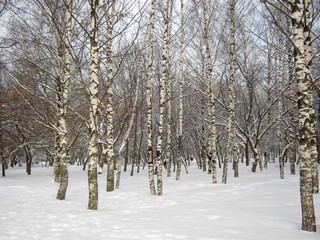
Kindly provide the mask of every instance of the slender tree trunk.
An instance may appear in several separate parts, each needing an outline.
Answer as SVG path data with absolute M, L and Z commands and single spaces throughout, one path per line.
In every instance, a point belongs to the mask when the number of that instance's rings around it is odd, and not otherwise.
M 59 45 L 57 52 L 56 51 L 57 64 L 56 75 L 55 79 L 57 83 L 56 96 L 56 100 L 57 104 L 56 108 L 57 120 L 56 124 L 55 141 L 55 148 L 54 171 L 54 182 L 59 183 L 61 175 L 61 163 L 62 145 L 61 147 L 62 141 L 62 135 L 61 130 L 62 132 L 61 121 L 61 116 L 63 119 L 63 81 L 62 77 L 64 73 L 63 72 L 63 53 L 64 45 L 63 45 L 61 37 L 56 28 L 56 26 L 52 26 L 53 30 L 58 47 Z M 52 25 L 54 25 L 53 22 Z M 60 20 L 55 20 L 58 21 Z
M 5 177 L 5 173 L 6 167 L 5 160 L 3 156 L 4 155 L 1 155 L 1 159 L 2 171 L 2 177 Z
M 249 166 L 250 164 L 250 152 L 249 148 L 249 144 L 248 140 L 249 142 L 248 138 L 245 143 L 245 152 L 246 166 Z
M 90 75 L 90 86 L 89 90 L 90 98 L 90 122 L 89 135 L 88 164 L 88 181 L 89 193 L 88 210 L 97 210 L 98 206 L 98 190 L 97 167 L 97 162 L 98 144 L 97 146 L 98 131 L 97 127 L 99 99 L 98 95 L 99 79 L 99 71 L 98 36 L 98 18 L 99 0 L 91 0 L 91 22 L 90 45 L 91 56 Z
M 64 76 L 62 84 L 62 96 L 60 110 L 59 126 L 60 126 L 61 151 L 60 168 L 61 173 L 60 174 L 60 184 L 59 189 L 57 195 L 57 200 L 65 200 L 65 197 L 68 185 L 68 176 L 67 161 L 68 157 L 67 134 L 67 104 L 69 92 L 69 84 L 71 76 L 71 56 L 70 52 L 71 46 L 71 32 L 72 10 L 72 0 L 68 0 L 66 4 L 66 38 L 64 42 L 65 47 L 64 48 L 65 51 L 64 56 Z
M 129 142 L 127 142 L 126 145 L 125 153 L 124 166 L 124 170 L 122 171 L 126 172 L 127 171 L 127 167 L 129 159 Z
M 216 167 L 216 139 L 215 134 L 216 130 L 215 115 L 215 99 L 213 91 L 213 70 L 210 46 L 210 39 L 211 33 L 209 23 L 207 5 L 207 1 L 205 0 L 203 2 L 204 7 L 203 12 L 204 16 L 204 36 L 206 51 L 206 76 L 207 80 L 208 102 L 208 115 L 209 123 L 208 146 L 208 156 L 209 166 L 211 167 L 212 177 L 212 182 L 217 184 Z
M 179 114 L 178 135 L 178 154 L 177 163 L 176 180 L 180 180 L 181 172 L 181 164 L 183 160 L 183 105 L 183 100 L 184 78 L 184 27 L 184 0 L 180 0 L 181 5 L 180 6 L 180 29 L 181 27 L 180 34 L 180 45 L 179 66 L 179 110 L 178 114 Z M 168 168 L 168 175 L 171 168 L 171 165 L 169 170 Z M 167 164 L 167 168 L 169 167 Z
M 207 157 L 206 137 L 206 132 L 205 123 L 204 118 L 205 120 L 205 110 L 206 102 L 204 98 L 205 97 L 202 97 L 201 102 L 202 107 L 201 110 L 202 123 L 201 124 L 201 140 L 200 165 L 201 169 L 202 167 L 203 172 L 205 172 L 207 167 L 206 159 Z
M 153 46 L 154 36 L 153 38 L 154 33 L 155 11 L 155 0 L 151 0 L 151 7 L 149 23 L 149 34 L 148 59 L 147 74 L 146 91 L 147 113 L 147 159 L 148 163 L 149 181 L 150 193 L 155 196 L 156 192 L 154 180 L 153 159 L 152 154 L 153 156 L 152 137 L 152 114 L 151 89 L 152 86 L 151 83 L 153 71 Z
M 171 71 L 172 63 L 172 55 L 171 53 L 172 43 L 171 39 L 172 35 L 171 33 L 172 25 L 173 1 L 171 0 L 169 2 L 167 18 L 168 18 L 168 32 L 167 63 L 167 126 L 166 130 L 167 134 L 166 151 L 166 159 L 167 173 L 167 177 L 171 177 L 171 160 L 172 156 L 171 153 L 172 131 L 172 124 L 171 120 L 172 116 L 172 93 L 171 95 L 172 81 Z
M 109 4 L 105 4 L 105 0 L 104 1 L 105 7 L 105 13 L 107 17 L 107 35 L 106 48 L 107 70 L 107 80 L 108 84 L 106 98 L 107 96 L 106 115 L 106 129 L 107 139 L 106 143 L 107 157 L 107 187 L 105 191 L 110 192 L 114 190 L 114 175 L 115 163 L 114 148 L 113 125 L 113 116 L 114 112 L 113 107 L 113 65 L 112 67 L 113 62 L 112 51 L 113 27 L 115 11 L 115 0 L 108 1 Z M 111 12 L 109 15 L 109 8 L 111 8 Z
M 55 134 L 55 141 L 54 146 L 55 144 L 54 164 L 54 182 L 59 184 L 60 178 L 61 169 L 60 171 L 61 165 L 61 148 L 60 144 L 61 142 L 60 135 L 57 131 Z M 60 128 L 58 123 L 56 127 L 58 129 Z
M 135 128 L 134 133 L 135 131 L 134 140 L 133 157 L 131 171 L 130 176 L 133 176 L 134 169 L 134 165 L 137 164 L 137 137 L 138 121 L 138 113 L 136 113 L 135 120 Z
M 32 157 L 29 146 L 25 146 L 24 149 L 25 153 L 26 165 L 26 171 L 27 175 L 31 175 L 32 158 Z
M 272 109 L 271 97 L 272 83 L 271 85 L 272 75 L 272 39 L 271 22 L 269 25 L 269 32 L 267 49 L 268 53 L 268 63 L 267 82 L 267 106 L 268 108 L 267 119 L 268 127 L 271 123 L 271 107 Z M 270 160 L 270 130 L 268 129 L 266 133 L 266 148 L 264 156 L 264 168 L 266 169 L 268 168 L 268 164 Z
M 310 92 L 309 90 L 311 86 L 310 82 L 306 75 L 307 72 L 305 59 L 304 38 L 303 28 L 304 26 L 302 13 L 303 7 L 300 0 L 293 0 L 292 3 L 292 16 L 291 14 L 293 29 L 293 40 L 295 45 L 294 48 L 295 65 L 296 75 L 298 82 L 298 88 L 297 92 L 298 98 L 299 131 L 299 149 L 300 171 L 300 193 L 301 199 L 302 221 L 302 230 L 316 232 L 316 223 L 312 191 L 312 165 L 310 157 L 311 153 L 311 143 L 310 139 L 312 131 L 310 128 L 311 119 L 310 118 Z M 305 0 L 304 11 L 308 10 L 310 2 L 311 1 Z
M 168 65 L 169 31 L 169 9 L 170 1 L 166 0 L 165 11 L 165 20 L 164 18 L 165 27 L 163 37 L 164 35 L 164 40 L 162 52 L 161 71 L 161 77 L 159 87 L 160 87 L 159 106 L 158 132 L 157 139 L 156 164 L 157 166 L 157 195 L 162 195 L 163 188 L 162 171 L 162 152 L 163 134 L 163 130 L 165 99 L 165 85 L 166 79 L 168 75 Z
M 117 191 L 120 187 L 121 170 L 123 159 L 123 158 L 120 154 L 117 158 L 117 163 L 116 168 L 117 166 L 117 171 L 116 186 Z
M 252 152 L 253 150 L 254 161 L 252 165 L 251 171 L 254 172 L 256 172 L 256 169 L 258 164 L 260 160 L 260 156 L 259 155 L 258 150 L 257 148 L 253 148 Z
M 293 74 L 294 69 L 294 65 L 292 52 L 292 46 L 289 40 L 287 39 L 288 60 L 289 80 L 289 88 L 290 94 L 289 92 L 290 100 L 290 107 L 291 105 L 290 112 L 290 122 L 289 135 L 290 155 L 290 171 L 292 175 L 296 174 L 295 166 L 296 158 L 295 137 L 295 131 L 296 127 L 295 118 L 295 111 L 296 107 L 295 98 L 295 90 L 296 92 L 295 85 L 295 80 Z M 288 21 L 287 25 L 288 25 L 287 29 L 291 29 L 291 27 L 289 21 Z
M 232 156 L 234 163 L 234 176 L 238 178 L 238 166 L 237 151 L 236 142 L 235 119 L 235 109 L 234 111 L 235 105 L 235 0 L 230 0 L 230 38 L 229 43 L 230 47 L 229 51 L 230 65 L 230 74 L 228 86 L 229 97 L 228 116 L 227 133 L 226 154 L 225 163 L 224 161 L 223 170 L 222 183 L 227 183 L 228 163 L 229 162 L 230 148 L 232 148 Z
M 283 110 L 282 95 L 283 70 L 282 51 L 282 38 L 283 37 L 279 36 L 279 42 L 278 46 L 280 50 L 278 54 L 277 71 L 277 87 L 278 107 L 277 130 L 278 148 L 279 161 L 280 177 L 280 178 L 284 180 L 284 159 L 281 157 L 283 148 L 282 143 L 283 136 L 282 131 L 282 115 Z

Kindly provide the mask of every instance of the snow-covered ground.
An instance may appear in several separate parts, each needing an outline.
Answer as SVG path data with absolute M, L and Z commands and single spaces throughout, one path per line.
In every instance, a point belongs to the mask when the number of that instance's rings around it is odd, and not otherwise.
M 69 185 L 66 201 L 55 201 L 58 186 L 52 180 L 52 168 L 32 168 L 32 176 L 25 176 L 23 168 L 16 167 L 8 170 L 6 178 L 0 178 L 0 239 L 6 240 L 15 239 L 27 240 L 31 239 L 52 240 L 62 239 L 71 240 L 91 239 L 128 240 L 132 239 L 165 240 L 284 240 L 305 240 L 320 239 L 320 195 L 314 195 L 318 233 L 312 233 L 301 231 L 301 216 L 299 190 L 299 175 L 291 176 L 287 167 L 284 181 L 279 179 L 279 170 L 276 164 L 270 164 L 269 170 L 252 174 L 249 167 L 240 166 L 240 178 L 234 179 L 230 170 L 227 186 L 220 183 L 215 185 L 211 184 L 211 176 L 198 170 L 194 164 L 189 169 L 188 175 L 183 172 L 181 180 L 176 182 L 175 177 L 168 178 L 164 177 L 164 196 L 150 196 L 148 185 L 147 168 L 131 177 L 128 172 L 122 174 L 120 190 L 109 193 L 105 192 L 105 173 L 99 176 L 99 211 L 87 211 L 87 174 L 79 167 L 73 166 L 69 167 Z M 220 173 L 218 182 L 222 182 Z

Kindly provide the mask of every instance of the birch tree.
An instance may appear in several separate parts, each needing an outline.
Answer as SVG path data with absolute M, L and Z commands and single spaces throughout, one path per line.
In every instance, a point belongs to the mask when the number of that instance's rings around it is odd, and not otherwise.
M 299 132 L 299 143 L 300 175 L 300 189 L 301 197 L 302 219 L 302 229 L 309 231 L 316 231 L 316 223 L 314 209 L 312 190 L 312 175 L 311 148 L 312 126 L 311 125 L 312 122 L 311 117 L 312 115 L 310 107 L 311 103 L 310 90 L 311 85 L 306 66 L 305 51 L 309 51 L 305 49 L 304 38 L 304 31 L 308 30 L 303 28 L 307 22 L 303 22 L 303 17 L 302 13 L 304 10 L 304 14 L 308 14 L 310 5 L 310 0 L 305 0 L 303 6 L 300 0 L 293 0 L 292 3 L 292 16 L 291 14 L 293 25 L 293 40 L 295 44 L 295 52 L 294 50 L 295 57 L 296 75 L 298 82 L 298 88 L 297 92 L 298 96 Z
M 107 91 L 106 95 L 107 99 L 106 110 L 106 126 L 107 142 L 106 146 L 107 162 L 107 192 L 114 191 L 114 166 L 115 162 L 114 151 L 113 125 L 113 113 L 114 115 L 113 106 L 113 69 L 112 62 L 113 64 L 112 51 L 113 27 L 114 22 L 115 8 L 115 0 L 108 1 L 107 5 L 104 0 L 105 9 L 105 13 L 107 17 L 107 39 L 106 43 L 107 75 Z M 111 11 L 111 13 L 108 12 Z M 121 162 L 118 163 L 121 164 Z
M 99 64 L 98 41 L 98 18 L 99 0 L 90 0 L 91 14 L 91 21 L 90 44 L 91 61 L 90 66 L 90 86 L 89 90 L 90 102 L 90 119 L 89 138 L 88 161 L 88 183 L 89 193 L 88 210 L 97 210 L 98 206 L 98 190 L 97 167 L 97 159 L 98 147 L 97 143 L 98 135 L 98 128 L 97 128 L 99 97 L 98 98 L 99 76 Z
M 153 49 L 154 33 L 155 11 L 155 0 L 151 0 L 151 7 L 149 20 L 149 24 L 148 43 L 149 44 L 148 49 L 148 58 L 146 88 L 146 92 L 147 114 L 147 157 L 148 165 L 149 185 L 151 194 L 155 196 L 156 192 L 154 180 L 153 158 L 152 135 L 152 101 L 151 103 L 152 95 L 152 87 L 151 83 L 153 72 Z
M 271 84 L 272 78 L 272 27 L 270 22 L 268 26 L 269 31 L 267 41 L 267 55 L 268 53 L 267 60 L 267 106 L 269 109 L 267 116 L 267 124 L 270 125 L 271 121 L 271 110 L 272 104 L 271 106 L 272 100 L 271 101 L 272 87 L 272 82 Z M 267 129 L 266 134 L 266 151 L 264 155 L 264 168 L 266 169 L 268 168 L 268 164 L 270 160 L 270 154 L 271 156 L 270 149 L 270 129 Z
M 164 118 L 165 98 L 165 86 L 168 75 L 168 68 L 169 34 L 170 29 L 169 28 L 169 8 L 170 0 L 166 0 L 165 5 L 164 28 L 164 32 L 163 36 L 164 40 L 163 44 L 161 62 L 161 76 L 159 86 L 160 90 L 159 103 L 159 113 L 158 122 L 157 145 L 156 157 L 157 175 L 157 189 L 156 194 L 160 196 L 163 190 L 162 169 L 162 159 L 163 129 Z
M 282 144 L 283 139 L 282 128 L 283 117 L 282 119 L 283 111 L 282 91 L 283 81 L 283 67 L 282 50 L 283 52 L 282 44 L 282 40 L 281 33 L 279 33 L 280 35 L 278 38 L 278 45 L 279 51 L 277 55 L 277 87 L 278 107 L 277 128 L 278 149 L 279 164 L 280 174 L 280 178 L 284 180 L 284 157 L 282 153 L 283 143 Z
M 208 103 L 208 119 L 209 123 L 208 138 L 208 160 L 210 164 L 212 176 L 212 182 L 217 184 L 216 169 L 216 139 L 215 135 L 216 131 L 215 112 L 215 97 L 213 91 L 213 67 L 211 55 L 210 39 L 211 33 L 209 25 L 209 22 L 207 6 L 207 1 L 205 0 L 203 1 L 204 27 L 204 32 L 206 63 L 206 81 L 207 85 Z
M 234 177 L 238 177 L 238 167 L 237 152 L 236 141 L 235 118 L 235 62 L 235 8 L 236 0 L 230 0 L 230 34 L 229 39 L 230 37 L 229 43 L 230 73 L 228 85 L 229 100 L 228 113 L 227 134 L 226 153 L 226 157 L 224 162 L 223 169 L 222 183 L 227 183 L 228 164 L 229 160 L 229 152 L 232 147 L 232 156 L 234 163 Z
M 292 48 L 292 44 L 289 39 L 286 39 L 286 48 L 288 52 L 287 54 L 288 68 L 289 74 L 288 78 L 289 82 L 289 87 L 290 109 L 290 121 L 289 134 L 290 156 L 290 171 L 293 176 L 296 172 L 295 168 L 296 158 L 296 149 L 295 147 L 296 143 L 295 138 L 296 140 L 296 119 L 295 115 L 296 111 L 296 102 L 295 97 L 296 87 L 295 80 L 293 72 L 294 70 L 293 53 Z M 290 20 L 287 16 L 287 30 L 288 32 L 292 32 L 292 27 L 290 21 Z
M 166 147 L 166 156 L 167 176 L 170 177 L 171 175 L 171 160 L 172 156 L 171 156 L 172 134 L 172 119 L 171 121 L 172 115 L 172 94 L 171 90 L 172 86 L 172 76 L 171 72 L 172 62 L 172 38 L 172 23 L 173 5 L 173 1 L 171 0 L 169 2 L 167 17 L 168 25 L 168 36 L 167 67 L 167 121 L 166 132 L 167 136 Z
M 179 120 L 178 127 L 178 154 L 177 163 L 176 180 L 180 180 L 181 170 L 181 163 L 183 160 L 183 111 L 184 103 L 183 105 L 184 83 L 184 44 L 185 39 L 184 28 L 184 0 L 180 0 L 180 36 L 179 67 L 179 110 L 178 115 L 179 113 L 178 122 Z M 168 172 L 168 176 L 171 167 L 167 164 Z
M 312 186 L 312 193 L 319 193 L 319 179 L 318 170 L 317 153 L 318 155 L 317 148 L 316 138 L 315 115 L 315 111 L 312 106 L 313 102 L 313 87 L 309 87 L 309 100 L 310 122 L 310 131 L 311 129 L 310 138 L 310 150 L 311 164 Z M 306 71 L 306 77 L 310 85 L 313 81 L 312 72 L 311 68 L 312 66 L 312 47 L 311 30 L 312 24 L 310 8 L 311 8 L 311 0 L 303 0 L 304 16 L 304 27 L 303 31 L 304 41 L 304 48 Z
M 71 34 L 72 12 L 72 0 L 68 0 L 66 3 L 66 11 L 65 15 L 66 21 L 66 37 L 64 43 L 64 76 L 63 81 L 61 85 L 62 93 L 59 112 L 59 121 L 60 131 L 59 131 L 61 143 L 60 148 L 61 146 L 60 165 L 61 163 L 60 170 L 60 184 L 59 189 L 57 195 L 57 200 L 64 200 L 66 194 L 68 183 L 67 158 L 68 149 L 67 142 L 67 104 L 69 92 L 69 84 L 71 76 L 71 56 L 70 52 L 71 46 Z

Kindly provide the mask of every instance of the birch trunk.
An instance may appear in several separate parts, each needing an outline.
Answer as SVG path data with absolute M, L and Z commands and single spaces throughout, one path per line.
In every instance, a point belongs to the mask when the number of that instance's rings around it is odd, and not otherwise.
M 292 0 L 292 14 L 291 14 L 293 29 L 294 52 L 296 77 L 298 81 L 298 88 L 297 92 L 298 98 L 299 131 L 299 149 L 300 171 L 300 192 L 302 216 L 302 230 L 316 232 L 316 224 L 313 199 L 312 191 L 311 150 L 311 145 L 310 136 L 312 131 L 310 125 L 311 121 L 310 114 L 310 92 L 309 90 L 311 86 L 310 82 L 306 75 L 306 68 L 304 42 L 304 37 L 303 28 L 304 26 L 302 13 L 303 7 L 300 0 Z M 305 8 L 310 7 L 306 3 Z M 305 2 L 310 3 L 310 1 L 305 0 Z
M 315 112 L 312 108 L 311 111 L 311 120 L 312 118 L 311 125 L 311 132 L 312 130 L 311 139 L 311 161 L 312 181 L 312 193 L 316 194 L 319 193 L 319 181 L 318 164 L 317 157 L 318 153 L 317 149 L 316 130 Z M 312 100 L 312 98 L 314 97 L 310 96 Z M 311 108 L 313 107 L 311 106 L 310 106 Z
M 286 39 L 286 49 L 288 53 L 287 55 L 288 67 L 289 94 L 290 104 L 290 108 L 289 112 L 290 116 L 289 137 L 289 144 L 290 156 L 289 160 L 290 164 L 290 173 L 293 175 L 297 174 L 296 173 L 295 167 L 296 159 L 296 143 L 295 138 L 296 128 L 295 115 L 296 105 L 295 96 L 296 88 L 294 75 L 293 70 L 294 72 L 293 51 L 292 44 L 289 39 Z M 289 18 L 286 18 L 287 23 L 287 32 L 291 32 L 292 28 L 291 23 Z M 288 14 L 290 14 L 290 10 L 288 8 Z
M 155 10 L 155 0 L 151 0 L 151 7 L 149 23 L 149 34 L 148 59 L 147 74 L 146 91 L 147 113 L 147 159 L 148 163 L 149 183 L 150 191 L 152 195 L 155 195 L 156 193 L 155 185 L 154 180 L 153 159 L 152 154 L 153 156 L 152 137 L 152 113 L 151 90 L 151 83 L 153 72 L 153 46 L 154 36 L 153 38 L 154 32 Z
M 61 170 L 60 171 L 61 165 L 61 147 L 61 143 L 60 134 L 57 132 L 55 134 L 55 140 L 54 147 L 55 151 L 54 156 L 54 181 L 55 183 L 59 183 L 60 180 L 60 176 Z M 57 131 L 59 129 L 60 129 L 59 122 L 60 121 L 56 121 L 58 122 L 56 126 Z M 57 97 L 58 102 L 59 101 L 59 97 Z
M 209 166 L 211 167 L 212 179 L 212 183 L 217 183 L 216 172 L 216 145 L 215 132 L 216 128 L 215 123 L 215 98 L 213 92 L 213 70 L 210 46 L 210 40 L 211 33 L 209 25 L 208 13 L 207 8 L 207 1 L 205 0 L 203 2 L 204 8 L 203 12 L 204 16 L 204 36 L 206 51 L 206 71 L 208 98 L 208 117 L 209 121 L 208 144 L 208 156 Z
M 272 105 L 271 100 L 271 92 L 272 86 L 271 82 L 272 78 L 272 36 L 271 23 L 269 23 L 269 32 L 267 49 L 268 53 L 268 64 L 267 83 L 267 105 L 269 110 L 267 116 L 267 120 L 269 126 L 271 123 L 271 109 Z M 265 157 L 264 162 L 264 168 L 266 169 L 268 168 L 268 164 L 270 160 L 270 130 L 268 129 L 266 133 L 266 151 L 264 157 Z
M 32 156 L 30 151 L 30 147 L 28 146 L 24 146 L 25 155 L 26 169 L 26 173 L 27 175 L 31 175 L 31 170 L 32 160 Z
M 107 17 L 107 39 L 106 43 L 107 75 L 107 83 L 108 83 L 106 96 L 107 100 L 106 109 L 106 130 L 107 138 L 106 142 L 107 160 L 107 186 L 106 191 L 109 192 L 113 191 L 115 187 L 114 180 L 115 159 L 114 152 L 114 148 L 113 125 L 113 117 L 114 113 L 113 106 L 113 68 L 112 63 L 113 65 L 112 49 L 113 29 L 112 29 L 114 21 L 115 5 L 115 0 L 108 1 L 108 4 L 105 4 L 105 13 Z M 109 8 L 111 8 L 111 12 L 109 15 Z
M 252 147 L 253 144 L 250 141 L 250 143 L 252 150 L 254 158 L 254 162 L 253 162 L 251 171 L 254 172 L 256 172 L 256 169 L 259 162 L 261 161 L 258 150 L 256 147 Z
M 56 99 L 57 105 L 56 109 L 57 117 L 56 127 L 55 140 L 55 148 L 54 171 L 54 180 L 57 184 L 58 183 L 60 182 L 61 172 L 61 158 L 62 148 L 61 143 L 62 139 L 61 138 L 63 134 L 61 133 L 62 129 L 61 124 L 61 114 L 63 118 L 63 78 L 62 80 L 63 72 L 63 50 L 64 48 L 61 37 L 53 22 L 52 24 L 52 28 L 55 36 L 55 39 L 57 43 L 58 49 L 56 53 L 57 65 L 55 72 L 56 76 L 55 79 L 57 84 L 56 95 Z M 56 19 L 55 19 L 55 21 L 60 21 Z
M 183 160 L 183 105 L 183 100 L 184 78 L 184 27 L 184 1 L 180 0 L 181 5 L 180 8 L 180 26 L 181 30 L 180 34 L 180 45 L 179 66 L 179 111 L 178 138 L 178 154 L 177 163 L 176 180 L 180 180 L 181 172 L 181 164 Z M 170 170 L 168 169 L 168 175 Z M 169 168 L 168 164 L 167 168 Z
M 98 190 L 97 167 L 97 160 L 98 146 L 97 142 L 98 136 L 98 130 L 97 126 L 99 99 L 98 95 L 99 79 L 99 68 L 98 64 L 99 60 L 98 49 L 98 16 L 99 0 L 91 0 L 91 21 L 90 44 L 91 59 L 90 70 L 90 86 L 89 90 L 90 102 L 90 119 L 89 138 L 88 161 L 88 181 L 89 193 L 88 210 L 97 210 L 98 206 Z
M 311 86 L 309 89 L 309 95 L 310 101 L 309 99 L 310 123 L 311 131 L 310 138 L 311 150 L 310 148 L 311 160 L 312 184 L 312 193 L 319 193 L 319 178 L 318 169 L 317 154 L 318 156 L 317 148 L 316 131 L 315 112 L 312 105 L 313 103 L 313 89 Z M 303 0 L 304 8 L 304 20 L 305 22 L 303 31 L 304 37 L 305 59 L 307 79 L 310 83 L 310 85 L 313 80 L 312 73 L 311 67 L 312 69 L 312 48 L 311 29 L 312 25 L 310 9 L 311 0 Z
M 172 79 L 171 73 L 172 61 L 172 57 L 171 53 L 172 43 L 171 39 L 172 35 L 171 33 L 172 25 L 173 3 L 173 1 L 171 0 L 169 2 L 167 17 L 168 19 L 168 36 L 167 57 L 167 129 L 166 127 L 167 133 L 166 154 L 166 156 L 167 176 L 170 177 L 171 175 L 171 153 L 172 131 L 172 124 L 171 120 L 172 116 L 172 98 L 171 89 Z
M 282 179 L 284 179 L 284 158 L 281 157 L 282 153 L 283 144 L 282 143 L 283 134 L 282 133 L 282 115 L 283 110 L 282 95 L 283 70 L 282 51 L 282 38 L 280 35 L 279 40 L 278 48 L 281 50 L 278 54 L 278 58 L 277 69 L 277 87 L 278 107 L 277 130 L 278 148 L 279 161 L 280 177 Z
M 158 130 L 157 141 L 156 161 L 157 169 L 157 195 L 162 195 L 163 188 L 162 171 L 162 152 L 163 134 L 163 130 L 165 99 L 165 87 L 166 79 L 168 75 L 168 65 L 169 31 L 169 5 L 170 1 L 166 0 L 165 11 L 165 17 L 164 21 L 165 25 L 164 32 L 163 37 L 164 35 L 164 41 L 162 50 L 161 73 L 161 77 L 159 87 L 160 87 L 159 106 Z
M 235 109 L 234 111 L 235 105 L 235 19 L 235 0 L 230 0 L 230 40 L 229 44 L 230 50 L 229 48 L 230 68 L 230 74 L 228 86 L 229 98 L 228 115 L 227 134 L 226 157 L 224 162 L 223 169 L 222 183 L 227 183 L 228 164 L 229 160 L 229 156 L 230 148 L 232 148 L 232 156 L 234 163 L 234 176 L 238 178 L 238 164 L 236 142 L 235 119 Z
M 59 121 L 60 131 L 59 131 L 61 142 L 61 146 L 60 173 L 60 184 L 59 189 L 57 195 L 57 200 L 65 200 L 65 197 L 68 185 L 68 179 L 67 160 L 68 156 L 67 135 L 67 104 L 69 92 L 69 84 L 71 76 L 71 56 L 70 52 L 71 46 L 71 32 L 72 10 L 72 0 L 68 0 L 66 4 L 66 38 L 64 42 L 65 47 L 64 48 L 64 75 L 63 82 L 61 82 L 62 88 L 62 96 L 60 109 L 60 117 Z
M 287 41 L 287 49 L 289 50 L 288 57 L 289 77 L 290 105 L 291 106 L 290 111 L 290 123 L 289 134 L 290 154 L 290 171 L 292 175 L 296 175 L 295 165 L 296 159 L 295 138 L 295 131 L 296 127 L 295 118 L 295 111 L 296 107 L 295 98 L 295 80 L 293 76 L 294 62 L 293 64 L 292 53 L 292 47 L 289 41 Z

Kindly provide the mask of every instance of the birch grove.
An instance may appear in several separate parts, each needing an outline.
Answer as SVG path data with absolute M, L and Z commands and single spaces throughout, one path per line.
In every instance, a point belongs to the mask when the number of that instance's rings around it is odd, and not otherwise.
M 19 166 L 25 167 L 27 175 L 31 175 L 32 167 L 44 166 L 51 168 L 59 188 L 55 198 L 64 201 L 71 176 L 68 172 L 70 165 L 79 166 L 88 173 L 88 210 L 98 210 L 98 164 L 100 177 L 106 179 L 100 187 L 109 192 L 120 189 L 120 176 L 131 167 L 130 176 L 146 173 L 146 186 L 152 195 L 164 195 L 167 182 L 186 179 L 189 167 L 194 168 L 209 182 L 226 184 L 234 177 L 241 177 L 241 170 L 248 170 L 255 177 L 277 168 L 282 179 L 299 172 L 302 221 L 302 230 L 317 231 L 313 196 L 319 192 L 319 136 L 320 128 L 319 111 L 320 73 L 318 67 L 320 60 L 320 32 L 319 28 L 320 8 L 318 1 L 312 0 L 189 1 L 123 0 L 70 0 L 60 1 L 34 0 L 21 0 L 16 2 L 6 1 L 5 18 L 1 16 L 3 32 L 0 39 L 1 145 L 0 153 L 3 177 L 7 177 L 12 167 Z

